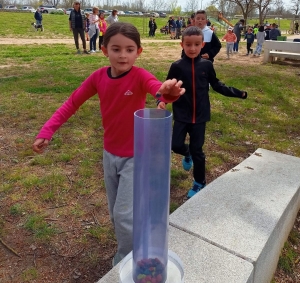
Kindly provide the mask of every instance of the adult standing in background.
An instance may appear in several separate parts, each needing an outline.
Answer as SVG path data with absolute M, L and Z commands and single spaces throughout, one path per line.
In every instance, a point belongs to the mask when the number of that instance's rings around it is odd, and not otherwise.
M 93 7 L 92 9 L 92 13 L 89 18 L 90 20 L 89 32 L 90 42 L 90 53 L 95 53 L 97 50 L 97 44 L 96 44 L 98 36 L 99 36 L 99 18 L 98 14 L 99 12 L 99 8 L 97 7 Z
M 35 13 L 34 16 L 34 17 L 36 21 L 36 25 L 42 25 L 42 14 L 39 8 L 38 8 Z
M 77 50 L 77 54 L 81 54 L 79 47 L 79 35 L 81 39 L 83 47 L 83 53 L 88 54 L 90 53 L 86 50 L 86 45 L 85 32 L 86 22 L 85 15 L 81 13 L 80 5 L 80 1 L 75 1 L 73 4 L 73 9 L 70 14 L 69 19 L 69 25 L 70 29 L 73 33 L 75 44 Z
M 277 37 L 280 36 L 281 36 L 281 31 L 277 28 L 275 23 L 274 22 L 271 26 L 271 29 L 269 33 L 270 40 L 277 40 Z
M 181 17 L 178 17 L 178 18 L 175 23 L 176 23 L 176 34 L 175 38 L 178 39 L 180 39 L 182 24 Z
M 294 25 L 295 27 L 295 34 L 298 34 L 299 33 L 298 28 L 299 30 L 299 23 L 297 22 L 296 21 Z
M 149 37 L 154 36 L 154 24 L 153 19 L 151 16 L 148 23 L 149 31 Z
M 244 25 L 245 21 L 246 20 L 242 19 L 240 21 L 236 23 L 233 29 L 233 31 L 237 38 L 237 40 L 234 44 L 233 51 L 234 53 L 238 53 L 238 48 L 241 37 L 241 33 L 244 28 Z
M 118 12 L 115 8 L 113 11 L 112 9 L 111 15 L 109 15 L 106 19 L 107 24 L 110 25 L 116 22 L 118 22 L 118 19 L 119 21 L 117 14 Z
M 265 27 L 265 40 L 270 40 L 270 34 L 269 36 L 270 33 L 270 29 L 271 31 L 270 26 L 270 24 L 266 24 Z

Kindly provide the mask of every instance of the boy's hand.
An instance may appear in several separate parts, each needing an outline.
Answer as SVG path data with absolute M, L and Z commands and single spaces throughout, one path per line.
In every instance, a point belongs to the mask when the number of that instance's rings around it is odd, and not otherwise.
M 160 109 L 165 110 L 166 108 L 166 104 L 164 102 L 160 102 L 157 106 L 157 109 Z
M 158 91 L 158 93 L 160 93 L 164 98 L 170 97 L 175 98 L 173 97 L 178 97 L 185 93 L 185 89 L 183 88 L 181 88 L 182 83 L 183 83 L 182 81 L 178 81 L 175 79 L 169 80 L 171 79 L 167 80 L 163 83 Z
M 206 53 L 204 54 L 203 54 L 200 56 L 204 59 L 209 59 L 209 55 Z
M 33 151 L 34 151 L 40 154 L 44 152 L 45 148 L 48 146 L 49 142 L 49 140 L 45 139 L 36 139 L 32 147 Z

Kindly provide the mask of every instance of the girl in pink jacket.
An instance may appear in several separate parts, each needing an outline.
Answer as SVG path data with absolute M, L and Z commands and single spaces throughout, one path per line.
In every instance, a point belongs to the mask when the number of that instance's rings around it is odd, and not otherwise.
M 181 88 L 182 82 L 175 79 L 169 80 L 162 83 L 146 70 L 133 65 L 142 51 L 139 31 L 132 24 L 118 22 L 111 25 L 105 33 L 102 49 L 104 55 L 110 60 L 110 66 L 102 67 L 90 75 L 72 94 L 68 99 L 52 116 L 44 125 L 37 136 L 32 149 L 38 153 L 42 153 L 49 143 L 54 134 L 79 108 L 87 100 L 98 93 L 104 133 L 104 146 L 103 159 L 104 179 L 106 190 L 110 217 L 115 230 L 118 247 L 113 260 L 114 266 L 132 251 L 133 209 L 133 166 L 134 144 L 134 112 L 145 107 L 147 92 L 165 102 L 172 102 L 178 99 L 186 90 Z

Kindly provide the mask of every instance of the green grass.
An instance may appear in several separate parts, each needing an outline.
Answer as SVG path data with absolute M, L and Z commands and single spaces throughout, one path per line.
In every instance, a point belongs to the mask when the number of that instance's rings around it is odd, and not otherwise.
M 25 13 L 3 12 L 0 11 L 0 26 L 2 27 L 0 31 L 0 37 L 12 37 L 31 38 L 35 38 L 39 41 L 42 41 L 43 38 L 73 38 L 73 36 L 69 29 L 69 15 L 53 14 L 43 14 L 43 25 L 45 29 L 44 32 L 36 31 L 32 28 L 31 23 L 35 21 L 32 13 Z M 119 15 L 119 20 L 125 22 L 130 22 L 136 26 L 143 37 L 149 36 L 148 35 L 149 30 L 148 25 L 149 17 L 131 17 Z M 158 29 L 156 35 L 157 38 L 166 38 L 167 36 L 160 33 L 159 30 L 161 27 L 165 26 L 167 22 L 167 18 L 156 18 L 156 21 Z M 11 16 L 15 16 L 15 20 L 11 21 Z
M 47 240 L 56 234 L 57 231 L 56 231 L 55 227 L 51 226 L 46 222 L 42 216 L 38 215 L 29 215 L 24 225 L 24 227 L 28 230 L 32 232 L 35 237 L 41 240 Z

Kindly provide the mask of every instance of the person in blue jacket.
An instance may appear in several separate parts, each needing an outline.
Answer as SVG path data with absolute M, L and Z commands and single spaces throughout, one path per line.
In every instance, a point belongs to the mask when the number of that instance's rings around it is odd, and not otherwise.
M 244 40 L 247 40 L 247 53 L 246 55 L 252 54 L 253 53 L 253 49 L 251 47 L 254 41 L 255 37 L 253 33 L 253 29 L 252 28 L 248 28 L 248 30 L 246 34 L 245 35 Z
M 239 90 L 233 87 L 228 87 L 217 78 L 212 62 L 202 58 L 201 53 L 204 35 L 200 28 L 193 26 L 189 26 L 183 31 L 181 45 L 184 50 L 183 58 L 171 64 L 167 78 L 175 78 L 183 82 L 183 86 L 186 90 L 185 95 L 181 97 L 173 103 L 173 113 L 174 121 L 172 139 L 172 151 L 183 156 L 182 163 L 184 170 L 188 171 L 193 167 L 193 175 L 194 179 L 192 187 L 188 192 L 187 199 L 192 197 L 205 187 L 206 183 L 205 170 L 205 155 L 203 151 L 206 124 L 210 119 L 211 112 L 210 108 L 209 91 L 209 84 L 217 92 L 225 96 L 247 99 L 247 92 Z M 158 100 L 158 109 L 165 109 L 165 103 Z M 189 144 L 185 143 L 187 134 L 189 134 L 190 139 Z
M 36 25 L 40 26 L 41 24 L 42 26 L 42 14 L 39 8 L 38 8 L 35 13 L 34 16 L 34 17 L 36 21 Z
M 178 17 L 178 18 L 175 23 L 176 23 L 176 34 L 175 38 L 178 39 L 180 39 L 181 30 L 182 26 L 182 22 L 181 17 Z

